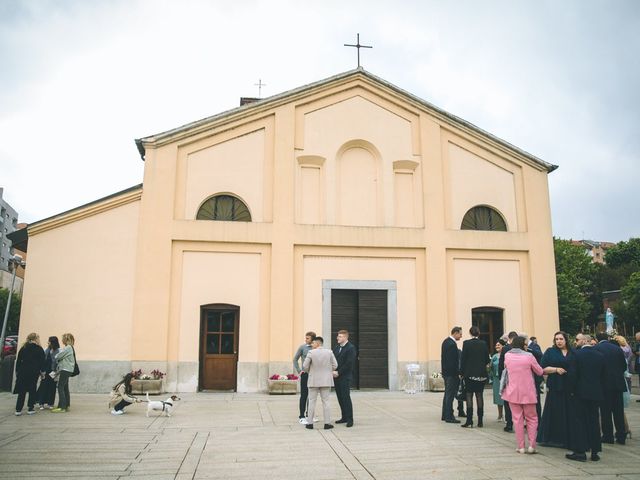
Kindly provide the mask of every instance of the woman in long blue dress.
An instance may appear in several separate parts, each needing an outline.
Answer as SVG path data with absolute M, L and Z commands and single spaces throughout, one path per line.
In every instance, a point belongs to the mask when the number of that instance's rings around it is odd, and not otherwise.
M 501 397 L 499 392 L 500 384 L 500 377 L 498 371 L 499 359 L 502 348 L 506 343 L 504 340 L 500 339 L 495 343 L 495 352 L 491 359 L 491 377 L 493 393 L 493 402 L 498 408 L 498 421 L 503 421 L 503 408 L 504 402 Z
M 568 373 L 572 367 L 574 354 L 569 344 L 566 332 L 559 331 L 554 334 L 554 345 L 546 350 L 541 360 L 541 364 L 546 376 L 547 393 L 538 432 L 537 440 L 539 444 L 551 447 L 568 448 L 569 442 L 569 424 L 571 420 L 571 410 L 569 404 L 570 392 L 569 386 Z

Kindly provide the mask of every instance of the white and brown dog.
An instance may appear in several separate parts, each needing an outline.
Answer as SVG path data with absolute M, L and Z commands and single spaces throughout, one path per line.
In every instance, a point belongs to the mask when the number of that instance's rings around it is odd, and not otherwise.
M 146 415 L 148 418 L 151 411 L 161 411 L 165 416 L 170 417 L 174 406 L 174 402 L 181 400 L 175 394 L 163 401 L 153 401 L 149 399 L 148 393 L 146 394 L 147 408 Z

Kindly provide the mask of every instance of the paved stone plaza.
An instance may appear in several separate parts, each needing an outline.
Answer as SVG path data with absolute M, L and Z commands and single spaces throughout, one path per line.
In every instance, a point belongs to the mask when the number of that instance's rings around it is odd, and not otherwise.
M 635 437 L 624 446 L 605 445 L 600 463 L 576 463 L 564 459 L 565 450 L 540 447 L 537 455 L 515 454 L 515 436 L 502 431 L 503 424 L 496 422 L 495 406 L 490 406 L 485 428 L 468 430 L 440 421 L 441 393 L 353 392 L 356 425 L 350 430 L 339 424 L 332 430 L 308 430 L 297 423 L 297 397 L 260 394 L 192 393 L 183 395 L 172 418 L 145 417 L 145 404 L 130 406 L 124 416 L 112 416 L 107 408 L 107 395 L 72 394 L 72 410 L 66 414 L 53 414 L 45 410 L 32 416 L 13 416 L 15 395 L 0 393 L 0 478 L 59 478 L 107 480 L 135 478 L 148 480 L 216 478 L 221 479 L 466 479 L 606 479 L 640 479 L 640 441 Z M 627 413 L 632 430 L 640 438 L 640 405 L 635 394 Z M 332 413 L 338 413 L 337 401 L 332 396 Z M 484 401 L 491 402 L 491 393 L 487 390 Z

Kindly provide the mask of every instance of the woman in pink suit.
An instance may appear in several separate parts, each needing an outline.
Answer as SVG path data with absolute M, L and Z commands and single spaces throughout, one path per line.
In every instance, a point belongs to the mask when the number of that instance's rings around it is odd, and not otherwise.
M 529 442 L 528 453 L 535 453 L 538 420 L 536 412 L 537 397 L 534 375 L 542 375 L 543 371 L 533 355 L 526 351 L 526 337 L 518 336 L 512 342 L 512 348 L 505 354 L 505 367 L 508 377 L 508 382 L 502 393 L 502 398 L 510 404 L 518 447 L 516 451 L 523 454 L 525 450 L 524 420 L 526 420 Z

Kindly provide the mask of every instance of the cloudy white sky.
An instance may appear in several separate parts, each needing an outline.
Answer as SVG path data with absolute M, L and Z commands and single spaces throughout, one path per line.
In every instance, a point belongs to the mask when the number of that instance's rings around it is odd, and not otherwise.
M 262 96 L 272 95 L 355 68 L 355 51 L 341 45 L 354 42 L 356 33 L 374 49 L 362 51 L 362 65 L 369 71 L 561 168 L 549 175 L 554 234 L 559 237 L 619 241 L 640 234 L 640 2 L 634 0 L 384 1 L 276 1 L 48 0 L 16 1 L 0 1 L 0 186 L 5 187 L 4 199 L 19 211 L 21 221 L 32 222 L 142 182 L 143 165 L 133 141 L 235 107 L 240 96 L 256 96 L 258 78 L 267 84 Z

